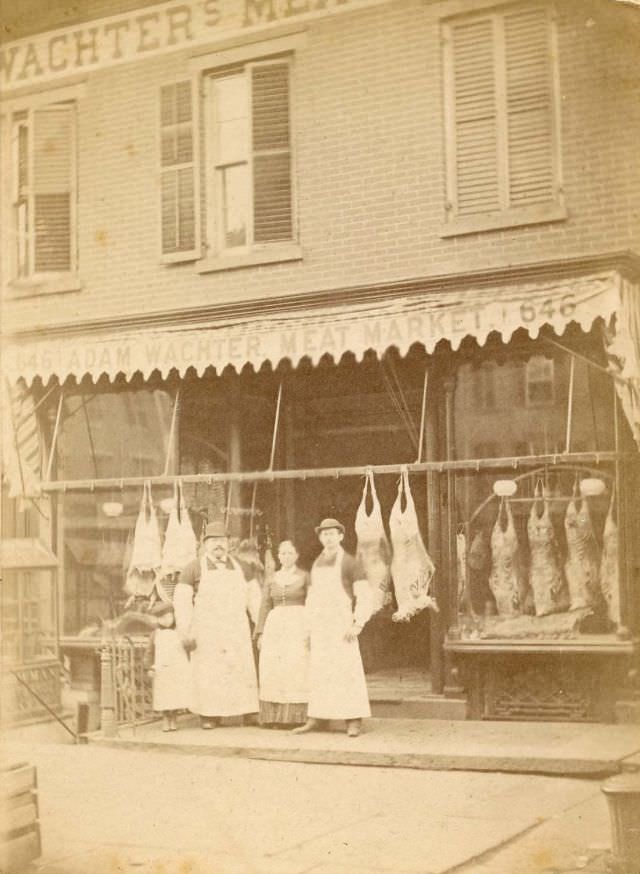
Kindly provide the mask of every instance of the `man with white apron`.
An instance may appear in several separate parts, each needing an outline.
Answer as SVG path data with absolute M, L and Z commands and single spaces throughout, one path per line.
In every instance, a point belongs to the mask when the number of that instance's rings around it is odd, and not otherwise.
M 211 729 L 220 718 L 256 713 L 259 707 L 257 679 L 248 614 L 256 621 L 261 597 L 260 587 L 256 579 L 249 579 L 242 565 L 228 554 L 228 540 L 223 524 L 214 522 L 207 525 L 204 538 L 204 556 L 184 567 L 174 593 L 176 626 L 185 648 L 191 652 L 192 684 L 192 703 L 190 709 L 201 716 L 203 729 Z
M 365 676 L 357 637 L 372 614 L 371 589 L 358 562 L 341 547 L 345 531 L 344 526 L 336 519 L 324 519 L 315 530 L 324 549 L 311 568 L 311 579 L 306 606 L 310 645 L 308 718 L 306 724 L 292 731 L 302 733 L 321 728 L 324 720 L 346 719 L 347 734 L 352 737 L 359 736 L 362 718 L 371 716 Z

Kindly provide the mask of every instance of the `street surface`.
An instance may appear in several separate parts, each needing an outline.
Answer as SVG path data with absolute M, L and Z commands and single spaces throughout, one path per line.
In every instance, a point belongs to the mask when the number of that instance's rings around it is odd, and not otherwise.
M 5 750 L 12 761 L 28 760 L 37 766 L 44 856 L 29 869 L 29 874 L 304 874 L 406 874 L 445 874 L 535 874 L 595 869 L 610 841 L 607 812 L 598 781 L 511 774 L 450 771 L 431 772 L 391 768 L 339 766 L 253 760 L 87 746 L 6 743 Z

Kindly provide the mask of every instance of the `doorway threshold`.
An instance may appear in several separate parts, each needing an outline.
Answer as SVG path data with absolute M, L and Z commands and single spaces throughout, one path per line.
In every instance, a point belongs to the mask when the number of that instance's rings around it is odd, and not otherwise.
M 397 667 L 368 672 L 366 676 L 372 715 L 381 718 L 412 719 L 466 719 L 466 700 L 462 698 L 450 698 L 433 692 L 428 671 L 414 667 Z

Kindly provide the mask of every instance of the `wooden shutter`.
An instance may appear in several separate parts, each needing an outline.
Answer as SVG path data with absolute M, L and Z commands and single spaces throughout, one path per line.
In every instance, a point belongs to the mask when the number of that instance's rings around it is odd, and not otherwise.
M 549 23 L 546 8 L 536 8 L 504 15 L 506 99 L 508 150 L 508 181 L 509 203 L 511 207 L 525 206 L 554 201 L 555 191 L 553 148 L 553 130 L 550 37 Z
M 475 221 L 477 227 L 479 218 L 508 212 L 554 204 L 558 196 L 559 172 L 555 156 L 554 105 L 550 19 L 547 8 L 539 6 L 500 13 L 489 13 L 452 21 L 445 25 L 445 68 L 447 128 L 447 171 L 450 218 Z
M 450 158 L 454 163 L 455 190 L 449 194 L 457 216 L 468 216 L 500 210 L 498 147 L 498 113 L 494 67 L 494 42 L 493 23 L 491 17 L 453 24 L 450 31 L 451 81 L 452 85 L 454 149 L 450 151 Z
M 36 273 L 47 272 L 63 272 L 72 270 L 72 204 L 74 160 L 73 143 L 75 120 L 74 106 L 70 104 L 57 104 L 33 111 L 33 155 L 34 269 Z
M 161 234 L 161 252 L 172 260 L 196 257 L 196 200 L 194 131 L 191 81 L 185 81 L 160 87 L 160 98 Z
M 255 65 L 251 69 L 253 188 L 253 235 L 255 244 L 291 240 L 293 235 L 291 175 L 290 119 L 289 114 L 289 64 L 284 62 Z

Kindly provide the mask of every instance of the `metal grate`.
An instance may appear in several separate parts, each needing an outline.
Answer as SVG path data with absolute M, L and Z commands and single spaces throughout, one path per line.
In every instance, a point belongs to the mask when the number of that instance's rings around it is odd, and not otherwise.
M 594 710 L 594 692 L 592 680 L 583 674 L 565 666 L 553 669 L 548 665 L 541 667 L 531 667 L 514 671 L 497 671 L 485 674 L 483 719 L 503 720 L 558 721 L 593 721 L 596 717 Z
M 117 724 L 135 726 L 140 723 L 151 721 L 154 717 L 152 706 L 152 683 L 145 668 L 144 659 L 147 644 L 146 640 L 134 640 L 128 637 L 119 637 L 110 641 L 112 676 L 115 699 L 115 717 Z

